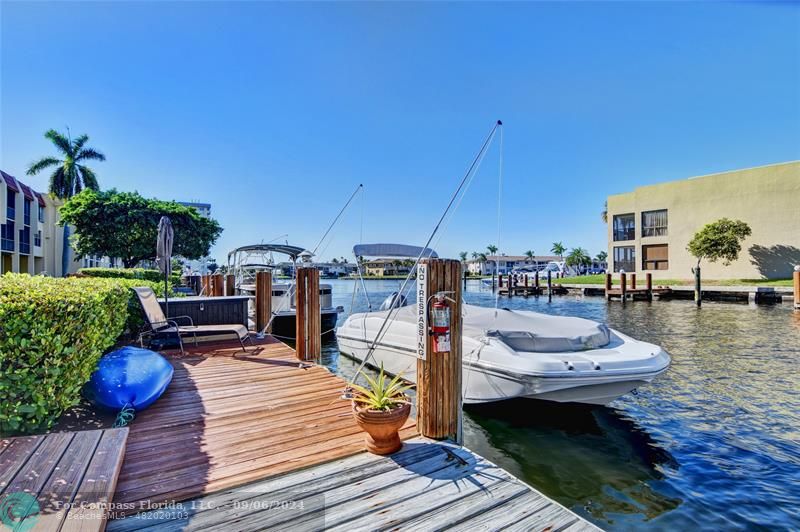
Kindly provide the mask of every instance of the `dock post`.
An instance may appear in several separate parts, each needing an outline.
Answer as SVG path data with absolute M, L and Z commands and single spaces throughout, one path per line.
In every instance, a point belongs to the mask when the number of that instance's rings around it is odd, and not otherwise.
M 227 274 L 225 277 L 225 296 L 231 296 L 235 295 L 235 276 L 231 274 Z
M 423 281 L 429 298 L 440 292 L 448 292 L 446 302 L 450 311 L 450 352 L 434 352 L 435 337 L 428 333 L 426 343 L 426 359 L 417 359 L 417 425 L 422 436 L 437 439 L 452 438 L 461 444 L 462 436 L 461 416 L 462 412 L 462 311 L 461 307 L 462 295 L 459 281 L 461 264 L 458 260 L 436 258 L 425 260 L 427 275 Z
M 694 292 L 694 297 L 697 307 L 701 307 L 702 296 L 701 285 L 701 271 L 698 260 L 698 265 L 693 269 L 695 285 Z
M 534 275 L 534 285 L 537 290 L 537 295 L 540 287 L 540 285 L 539 273 L 537 270 Z
M 211 295 L 210 292 L 210 275 L 201 275 L 201 291 L 202 295 L 207 297 Z
M 622 302 L 625 303 L 627 295 L 627 285 L 626 274 L 624 271 L 620 273 L 621 295 Z
M 547 272 L 547 282 L 548 298 L 548 302 L 552 302 L 552 273 L 549 269 Z
M 296 350 L 298 358 L 303 361 L 318 360 L 321 355 L 321 321 L 319 291 L 319 270 L 314 267 L 299 267 L 296 273 L 297 284 L 296 289 Z
M 465 268 L 463 272 L 463 287 L 465 291 L 467 287 L 468 270 Z
M 631 290 L 636 290 L 636 273 L 634 272 L 633 271 L 630 275 L 630 286 Z
M 255 296 L 256 333 L 264 333 L 272 313 L 271 305 L 272 303 L 272 279 L 271 272 L 267 271 L 260 271 L 256 273 Z
M 794 268 L 793 277 L 793 284 L 794 304 L 794 308 L 800 310 L 800 265 L 796 265 Z
M 217 274 L 213 276 L 213 295 L 216 297 L 220 297 L 225 295 L 225 289 L 224 276 L 221 274 Z
M 646 292 L 648 301 L 652 301 L 653 297 L 652 282 L 652 274 L 647 272 L 646 277 Z
M 502 290 L 503 284 L 503 274 L 498 274 L 498 289 L 501 290 Z
M 605 292 L 606 298 L 609 302 L 611 299 L 610 291 L 612 290 L 613 283 L 612 280 L 612 274 L 610 273 L 606 273 L 605 278 Z

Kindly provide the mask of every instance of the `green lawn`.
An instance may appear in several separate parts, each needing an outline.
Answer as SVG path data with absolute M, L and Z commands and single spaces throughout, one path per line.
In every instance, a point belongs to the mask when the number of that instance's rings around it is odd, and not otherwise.
M 703 286 L 783 286 L 792 287 L 792 279 L 769 280 L 761 279 L 733 279 L 729 280 L 702 280 Z M 594 284 L 603 285 L 605 282 L 605 276 L 601 274 L 597 275 L 591 275 L 553 279 L 554 284 Z M 664 285 L 694 285 L 694 279 L 654 279 L 653 286 Z M 644 285 L 644 275 L 640 273 L 637 277 L 637 285 Z M 619 284 L 619 274 L 614 274 L 612 278 L 614 284 Z

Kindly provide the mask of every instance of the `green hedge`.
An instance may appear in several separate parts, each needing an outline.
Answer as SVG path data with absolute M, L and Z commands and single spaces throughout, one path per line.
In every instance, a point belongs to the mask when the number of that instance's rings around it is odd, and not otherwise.
M 133 279 L 140 279 L 155 282 L 159 282 L 163 283 L 164 277 L 159 270 L 140 268 L 82 268 L 77 273 L 91 277 L 110 278 Z M 170 280 L 173 285 L 180 283 L 180 273 L 171 272 Z
M 9 273 L 0 278 L 0 433 L 29 433 L 49 428 L 65 410 L 79 401 L 81 387 L 89 378 L 102 354 L 112 347 L 126 326 L 131 298 L 130 283 L 112 279 L 54 278 Z

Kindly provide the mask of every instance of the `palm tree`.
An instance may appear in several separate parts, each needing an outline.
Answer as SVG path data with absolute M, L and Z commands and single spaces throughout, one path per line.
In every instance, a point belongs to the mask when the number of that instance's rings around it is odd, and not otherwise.
M 463 251 L 459 253 L 459 256 L 462 263 L 466 263 L 468 255 L 468 252 L 464 251 Z
M 477 260 L 479 256 L 479 253 L 477 251 L 473 251 L 471 254 L 471 258 L 475 260 Z
M 331 263 L 333 264 L 337 264 L 339 263 L 338 259 L 334 257 L 335 258 L 331 259 Z
M 606 251 L 601 251 L 596 255 L 595 260 L 600 263 L 602 263 L 606 262 L 608 255 Z
M 580 247 L 572 249 L 567 257 L 566 262 L 565 260 L 567 266 L 573 266 L 578 267 L 583 266 L 587 266 L 591 264 L 591 259 L 585 249 Z
M 529 262 L 533 261 L 535 255 L 533 250 L 529 250 L 525 252 L 526 262 L 526 263 Z
M 494 245 L 490 244 L 486 248 L 490 255 L 493 255 L 497 253 L 498 249 L 498 247 Z
M 47 168 L 56 167 L 50 177 L 49 192 L 58 199 L 65 201 L 85 189 L 100 190 L 94 171 L 83 163 L 90 160 L 105 161 L 105 156 L 93 148 L 85 146 L 90 137 L 84 134 L 72 140 L 67 129 L 67 136 L 51 128 L 44 135 L 46 139 L 50 140 L 59 152 L 60 157 L 45 157 L 30 165 L 27 174 L 34 175 Z M 69 228 L 65 224 L 63 234 L 62 263 L 62 276 L 67 274 L 69 262 Z
M 560 259 L 563 259 L 563 254 L 565 253 L 566 249 L 562 242 L 554 242 L 552 248 L 551 247 L 551 252 L 559 256 Z
M 601 212 L 601 218 L 603 222 L 607 224 L 608 211 L 607 204 L 607 200 L 606 202 L 605 200 L 603 209 Z

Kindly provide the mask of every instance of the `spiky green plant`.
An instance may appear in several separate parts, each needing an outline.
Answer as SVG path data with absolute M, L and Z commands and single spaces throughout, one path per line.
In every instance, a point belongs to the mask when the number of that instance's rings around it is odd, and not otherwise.
M 363 386 L 352 384 L 352 387 L 355 392 L 352 400 L 372 410 L 387 411 L 409 402 L 406 392 L 414 386 L 405 384 L 402 378 L 402 374 L 398 374 L 390 380 L 384 370 L 382 363 L 377 377 L 371 377 L 362 371 L 361 374 L 367 383 L 367 386 Z

